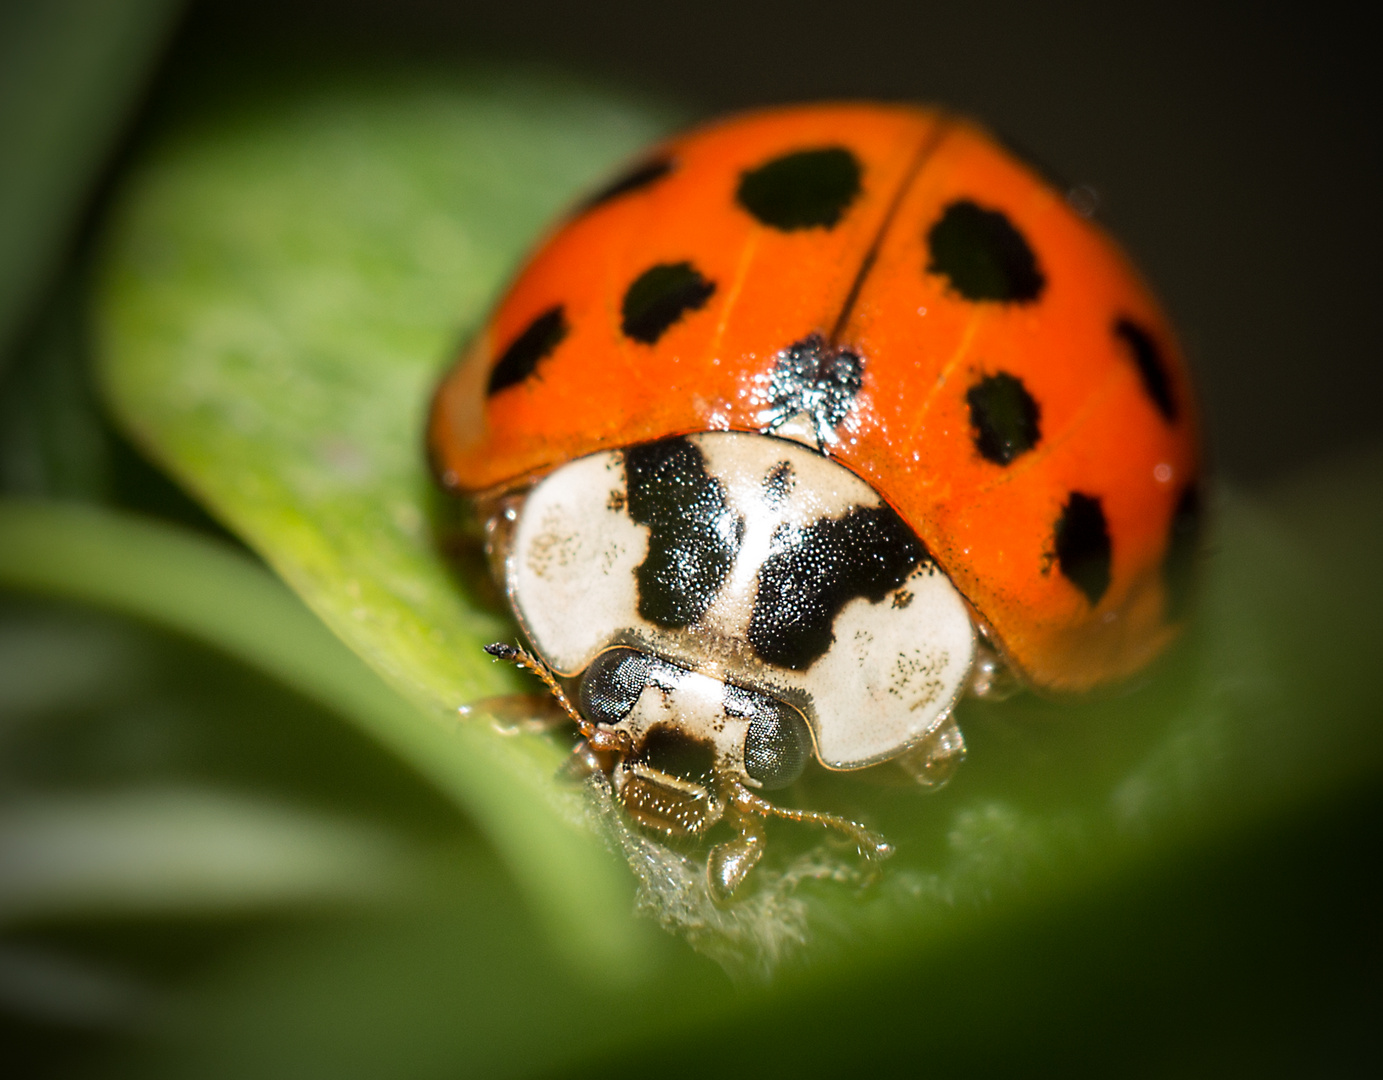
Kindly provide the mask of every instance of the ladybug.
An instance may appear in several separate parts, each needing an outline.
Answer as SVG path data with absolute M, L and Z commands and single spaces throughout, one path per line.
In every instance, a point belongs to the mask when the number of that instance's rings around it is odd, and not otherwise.
M 710 848 L 706 872 L 714 896 L 729 897 L 763 854 L 765 818 L 784 817 L 841 830 L 871 859 L 889 855 L 889 844 L 863 825 L 822 813 L 780 808 L 763 794 L 790 785 L 810 764 L 850 771 L 897 759 L 925 786 L 943 782 L 966 752 L 952 713 L 962 695 L 997 696 L 1010 684 L 1059 695 L 1088 691 L 1135 674 L 1167 647 L 1181 627 L 1199 509 L 1197 412 L 1182 354 L 1154 298 L 1114 242 L 1040 175 L 974 123 L 932 108 L 836 103 L 750 112 L 669 140 L 576 208 L 536 252 L 434 396 L 428 451 L 444 487 L 474 499 L 485 520 L 492 562 L 530 648 L 488 647 L 540 675 L 583 734 L 576 760 L 608 774 L 617 799 L 635 823 L 670 836 L 700 836 L 723 820 L 732 838 Z

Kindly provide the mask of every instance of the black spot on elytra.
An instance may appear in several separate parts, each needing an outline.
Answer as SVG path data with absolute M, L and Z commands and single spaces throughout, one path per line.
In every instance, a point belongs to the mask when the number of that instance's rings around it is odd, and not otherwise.
M 736 194 L 738 203 L 761 223 L 784 232 L 815 227 L 833 228 L 861 191 L 861 166 L 852 152 L 843 147 L 835 146 L 788 153 L 742 174 Z
M 1024 236 L 1001 211 L 986 209 L 969 200 L 959 200 L 948 205 L 942 216 L 928 231 L 927 240 L 930 256 L 926 271 L 945 276 L 954 290 L 967 300 L 1024 303 L 1037 301 L 1047 283 L 1037 264 L 1036 257 Z
M 1145 390 L 1163 417 L 1170 423 L 1177 419 L 1176 403 L 1172 395 L 1170 377 L 1162 351 L 1150 333 L 1137 323 L 1125 317 L 1120 317 L 1114 324 L 1113 332 L 1126 346 L 1137 367 Z
M 537 316 L 502 354 L 491 372 L 487 390 L 487 395 L 493 395 L 506 388 L 523 382 L 532 375 L 540 361 L 550 355 L 566 336 L 569 330 L 562 305 L 556 305 Z
M 1007 465 L 1020 455 L 1033 448 L 1040 438 L 1040 408 L 1019 378 L 1004 371 L 984 377 L 966 393 L 976 450 L 986 459 L 1000 465 Z
M 588 197 L 581 205 L 580 210 L 584 212 L 623 196 L 649 187 L 670 173 L 675 166 L 672 157 L 657 157 L 639 163 L 604 186 Z
M 601 653 L 581 675 L 578 691 L 578 705 L 583 716 L 595 723 L 616 724 L 628 714 L 647 685 L 651 661 L 648 655 L 629 648 L 617 648 Z
M 1163 564 L 1164 581 L 1167 592 L 1166 618 L 1170 621 L 1178 621 L 1186 615 L 1194 590 L 1201 534 L 1202 508 L 1199 488 L 1193 483 L 1185 488 L 1178 499 L 1169 528 L 1167 546 Z
M 920 562 L 930 557 L 925 546 L 890 507 L 857 508 L 843 517 L 822 519 L 805 529 L 786 524 L 778 527 L 772 540 L 773 553 L 760 568 L 757 593 L 747 636 L 756 653 L 768 663 L 795 670 L 806 669 L 828 650 L 834 640 L 833 624 L 842 607 L 861 595 L 876 604 L 900 585 Z
M 1111 542 L 1100 498 L 1072 491 L 1055 526 L 1055 548 L 1057 563 L 1061 573 L 1084 594 L 1092 607 L 1097 605 L 1107 590 L 1111 579 Z
M 649 729 L 634 759 L 667 775 L 709 787 L 713 784 L 716 757 L 714 748 L 710 742 L 692 737 L 681 729 L 669 725 L 659 724 Z
M 628 495 L 627 510 L 632 520 L 651 529 L 645 561 L 635 571 L 639 594 L 638 612 L 644 619 L 667 628 L 681 628 L 701 619 L 719 591 L 742 541 L 744 521 L 728 509 L 724 485 L 707 474 L 701 451 L 683 437 L 628 448 L 624 453 Z
M 770 432 L 802 412 L 812 418 L 818 443 L 824 443 L 834 438 L 834 429 L 847 415 L 862 385 L 863 357 L 844 347 L 827 347 L 821 335 L 815 333 L 783 350 L 777 355 L 764 396 L 765 407 L 756 418 Z
M 703 277 L 689 261 L 672 264 L 657 264 L 642 273 L 626 290 L 622 303 L 622 331 L 627 337 L 645 344 L 653 344 L 686 313 L 702 308 L 715 290 L 715 285 Z

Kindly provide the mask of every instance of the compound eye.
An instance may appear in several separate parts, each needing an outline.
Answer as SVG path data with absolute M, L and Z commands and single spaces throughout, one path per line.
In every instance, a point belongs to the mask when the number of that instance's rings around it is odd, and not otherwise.
M 744 751 L 745 769 L 750 776 L 761 783 L 766 791 L 788 786 L 800 776 L 813 752 L 812 740 L 807 724 L 797 711 L 779 702 L 759 698 L 746 737 Z
M 627 716 L 647 684 L 651 659 L 645 654 L 630 648 L 615 648 L 602 653 L 592 662 L 581 676 L 578 691 L 579 709 L 585 717 L 595 723 L 615 724 Z

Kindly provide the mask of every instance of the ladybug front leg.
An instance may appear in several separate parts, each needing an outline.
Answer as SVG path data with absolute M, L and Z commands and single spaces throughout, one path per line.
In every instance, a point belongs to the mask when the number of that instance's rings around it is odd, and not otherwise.
M 579 784 L 598 774 L 609 776 L 613 770 L 618 759 L 615 754 L 594 751 L 584 738 L 576 745 L 557 771 L 556 778 L 561 782 Z
M 883 837 L 857 822 L 831 814 L 781 808 L 755 794 L 738 781 L 732 781 L 728 788 L 726 821 L 736 830 L 735 838 L 712 847 L 707 860 L 708 885 L 713 896 L 719 902 L 727 901 L 762 857 L 766 844 L 764 818 L 775 817 L 815 825 L 841 832 L 854 841 L 861 854 L 872 863 L 890 857 L 895 849 Z
M 709 852 L 707 862 L 707 880 L 712 897 L 719 902 L 727 901 L 762 857 L 766 844 L 766 833 L 762 816 L 754 812 L 745 813 L 732 804 L 725 820 L 737 831 L 734 839 L 715 845 Z
M 613 743 L 614 749 L 596 749 L 589 738 L 582 738 L 558 770 L 558 780 L 580 783 L 596 773 L 609 774 L 617 758 L 623 754 L 623 742 L 618 739 L 601 739 L 607 731 L 595 727 L 574 712 L 568 698 L 543 665 L 523 650 L 499 642 L 485 649 L 494 657 L 511 661 L 543 678 L 549 689 L 548 694 L 516 694 L 487 697 L 457 710 L 463 718 L 489 717 L 493 730 L 502 735 L 550 734 L 563 725 L 574 721 L 584 733 L 589 727 L 596 731 L 598 744 Z
M 550 694 L 514 693 L 483 698 L 457 708 L 458 715 L 465 720 L 488 719 L 495 733 L 507 736 L 548 734 L 570 722 L 570 718 Z
M 872 862 L 889 858 L 894 852 L 894 847 L 879 834 L 859 823 L 840 816 L 816 812 L 782 808 L 755 794 L 738 781 L 730 786 L 729 807 L 741 815 L 755 815 L 766 818 L 772 816 L 807 824 L 813 824 L 842 833 L 855 843 L 861 855 Z
M 947 718 L 919 744 L 894 759 L 897 766 L 920 786 L 935 791 L 946 785 L 965 759 L 967 752 L 963 736 L 954 718 Z
M 626 732 L 593 723 L 579 713 L 556 678 L 543 662 L 522 648 L 500 642 L 484 646 L 486 652 L 497 659 L 507 660 L 541 678 L 553 697 L 568 718 L 578 726 L 589 750 L 597 754 L 629 755 L 633 749 L 632 740 Z

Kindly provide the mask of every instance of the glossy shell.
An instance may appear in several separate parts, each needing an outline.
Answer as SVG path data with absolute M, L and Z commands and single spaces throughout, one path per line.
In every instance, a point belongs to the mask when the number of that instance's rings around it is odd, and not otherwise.
M 870 104 L 781 109 L 743 116 L 670 140 L 576 213 L 539 249 L 438 393 L 431 421 L 431 451 L 444 484 L 471 493 L 523 484 L 567 461 L 680 433 L 729 430 L 791 434 L 808 439 L 869 484 L 910 525 L 1015 667 L 1036 687 L 1079 691 L 1139 670 L 1169 642 L 1180 620 L 1179 585 L 1198 510 L 1196 408 L 1177 342 L 1153 298 L 1108 235 L 1070 209 L 1061 194 L 977 127 L 937 111 Z

